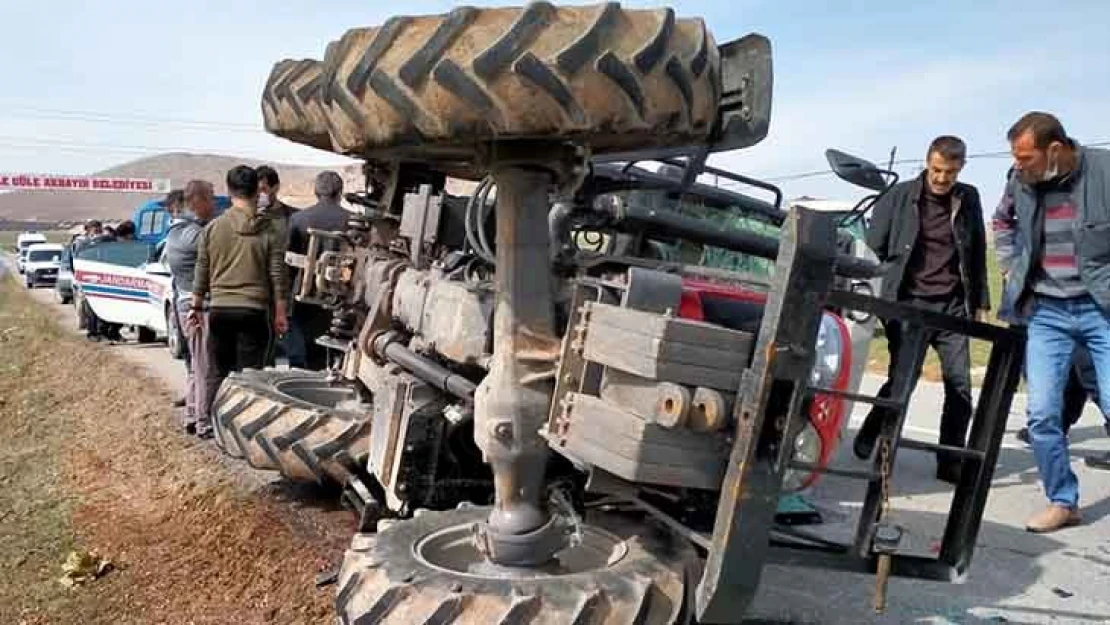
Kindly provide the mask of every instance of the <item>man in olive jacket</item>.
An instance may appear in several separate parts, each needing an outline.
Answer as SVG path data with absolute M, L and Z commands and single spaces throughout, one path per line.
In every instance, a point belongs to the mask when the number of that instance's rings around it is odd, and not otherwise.
M 227 185 L 233 206 L 208 225 L 199 240 L 189 323 L 198 323 L 207 297 L 209 309 L 208 321 L 214 362 L 220 381 L 232 372 L 248 368 L 263 368 L 272 342 L 271 327 L 281 336 L 287 331 L 286 272 L 283 256 L 285 248 L 282 231 L 272 218 L 258 212 L 259 177 L 255 169 L 239 165 L 227 174 Z
M 986 235 L 980 196 L 974 187 L 956 181 L 966 159 L 966 145 L 958 137 L 944 136 L 934 139 L 927 153 L 927 167 L 920 177 L 896 185 L 876 204 L 866 241 L 887 268 L 882 287 L 883 298 L 950 315 L 980 318 L 990 306 L 986 261 Z M 921 330 L 940 358 L 945 392 L 940 427 L 940 444 L 963 448 L 972 411 L 969 341 L 966 336 L 944 331 Z M 890 351 L 888 378 L 879 395 L 887 398 L 895 381 L 909 376 L 916 383 L 923 365 L 923 356 L 909 369 L 898 368 L 899 354 L 914 328 L 894 319 L 884 319 L 884 326 Z M 862 460 L 871 456 L 884 420 L 895 418 L 893 409 L 876 406 L 868 415 L 855 440 L 852 450 Z M 960 460 L 950 454 L 937 453 L 937 478 L 954 484 L 960 478 Z

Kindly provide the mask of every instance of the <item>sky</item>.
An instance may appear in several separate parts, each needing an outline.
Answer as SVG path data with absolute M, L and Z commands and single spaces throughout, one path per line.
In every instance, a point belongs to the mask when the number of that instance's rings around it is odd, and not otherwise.
M 779 183 L 789 198 L 804 195 L 842 199 L 858 198 L 863 192 L 827 174 L 824 149 L 832 147 L 882 162 L 896 146 L 900 175 L 916 176 L 929 141 L 941 133 L 964 137 L 972 154 L 1003 152 L 1002 156 L 971 158 L 961 178 L 979 187 L 988 211 L 995 204 L 1008 164 L 1005 130 L 1026 110 L 1056 112 L 1072 135 L 1084 143 L 1110 142 L 1110 48 L 1104 30 L 1110 19 L 1110 3 L 1103 0 L 918 2 L 890 1 L 676 0 L 671 3 L 680 16 L 704 16 L 719 44 L 755 31 L 771 38 L 775 66 L 773 111 L 769 137 L 750 149 L 714 155 L 712 164 Z M 273 63 L 285 58 L 322 58 L 326 44 L 353 27 L 378 25 L 394 13 L 441 13 L 455 3 L 421 0 L 399 3 L 359 0 L 214 1 L 110 2 L 0 0 L 0 171 L 75 174 L 89 173 L 161 151 L 188 151 L 235 155 L 282 163 L 335 164 L 349 161 L 267 135 L 261 128 L 260 95 Z M 657 7 L 661 2 L 623 2 L 626 7 Z

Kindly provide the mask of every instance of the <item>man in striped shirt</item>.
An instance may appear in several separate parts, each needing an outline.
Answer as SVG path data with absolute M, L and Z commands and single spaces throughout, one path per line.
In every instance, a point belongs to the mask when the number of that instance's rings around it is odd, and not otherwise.
M 1080 523 L 1078 481 L 1071 468 L 1062 415 L 1063 394 L 1074 350 L 1078 344 L 1086 348 L 1094 365 L 1102 414 L 1110 414 L 1110 152 L 1082 147 L 1068 136 L 1059 120 L 1047 113 L 1035 112 L 1023 116 L 1008 132 L 1014 164 L 993 222 L 997 255 L 1006 280 L 999 317 L 1007 321 L 1027 325 L 1026 374 L 1028 389 L 1028 428 L 1041 477 L 1050 505 L 1027 522 L 1026 529 L 1035 532 L 1050 532 Z

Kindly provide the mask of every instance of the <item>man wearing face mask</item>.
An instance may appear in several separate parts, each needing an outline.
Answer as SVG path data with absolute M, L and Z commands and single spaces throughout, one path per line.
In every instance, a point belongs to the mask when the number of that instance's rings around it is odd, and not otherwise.
M 986 235 L 979 193 L 973 186 L 956 182 L 966 160 L 966 145 L 954 135 L 935 138 L 927 152 L 927 169 L 920 177 L 896 185 L 875 206 L 866 242 L 889 268 L 883 279 L 882 297 L 949 315 L 980 318 L 990 303 L 986 265 Z M 925 342 L 934 349 L 940 358 L 945 394 L 940 423 L 940 445 L 963 448 L 972 412 L 969 337 L 945 331 L 928 331 L 902 324 L 896 319 L 884 319 L 890 354 L 888 378 L 879 395 L 887 398 L 896 380 L 908 377 L 917 382 L 923 362 L 923 355 L 908 371 L 898 367 L 899 353 L 910 337 L 909 332 L 926 331 Z M 893 409 L 877 406 L 872 409 L 854 440 L 853 451 L 861 460 L 871 457 L 884 423 L 896 417 Z M 949 483 L 959 482 L 961 472 L 960 458 L 938 451 L 936 478 Z
M 267 165 L 262 165 L 256 169 L 259 179 L 259 197 L 258 206 L 261 213 L 268 214 L 280 224 L 283 229 L 287 229 L 289 220 L 297 209 L 284 203 L 279 199 L 280 187 L 280 178 L 275 169 Z
M 280 185 L 280 179 L 275 169 L 267 165 L 263 165 L 256 168 L 259 180 L 259 193 L 258 206 L 260 214 L 269 215 L 281 232 L 280 239 L 284 242 L 287 238 L 291 218 L 298 210 L 284 203 L 279 199 Z M 281 336 L 274 344 L 266 359 L 266 366 L 275 366 L 279 350 L 288 360 L 296 360 L 298 351 L 297 342 L 298 338 L 294 330 Z M 290 267 L 288 284 L 292 284 L 294 273 Z
M 1027 327 L 1026 366 L 1029 433 L 1049 506 L 1028 520 L 1025 529 L 1035 532 L 1051 532 L 1080 523 L 1078 481 L 1071 467 L 1062 414 L 1064 390 L 1076 345 L 1085 347 L 1094 367 L 1100 407 L 1103 414 L 1110 414 L 1110 151 L 1082 147 L 1068 136 L 1059 120 L 1049 113 L 1031 112 L 1019 119 L 1007 133 L 1014 161 L 1001 202 L 993 218 L 996 251 L 1006 282 L 999 313 L 1000 319 Z

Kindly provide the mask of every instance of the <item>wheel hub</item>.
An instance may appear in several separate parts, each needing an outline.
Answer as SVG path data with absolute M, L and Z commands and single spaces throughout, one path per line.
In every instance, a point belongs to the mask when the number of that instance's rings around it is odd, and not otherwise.
M 347 404 L 357 403 L 359 398 L 356 390 L 348 386 L 324 386 L 319 378 L 295 378 L 278 381 L 274 386 L 280 393 L 304 402 L 330 408 L 339 408 Z

